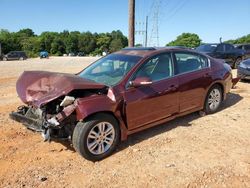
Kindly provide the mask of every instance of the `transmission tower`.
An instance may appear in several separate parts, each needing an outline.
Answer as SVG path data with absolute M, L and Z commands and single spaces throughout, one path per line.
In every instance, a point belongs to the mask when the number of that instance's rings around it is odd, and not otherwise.
M 154 0 L 152 7 L 152 19 L 151 24 L 152 22 L 152 27 L 149 43 L 150 46 L 158 47 L 159 45 L 159 16 L 160 12 L 161 0 Z

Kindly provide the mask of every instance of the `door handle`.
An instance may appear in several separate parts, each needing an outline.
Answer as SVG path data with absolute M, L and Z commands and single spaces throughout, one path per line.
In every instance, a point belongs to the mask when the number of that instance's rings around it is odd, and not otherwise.
M 173 85 L 169 86 L 166 90 L 158 92 L 156 93 L 159 95 L 163 95 L 167 93 L 172 91 L 176 91 L 178 87 L 176 85 Z

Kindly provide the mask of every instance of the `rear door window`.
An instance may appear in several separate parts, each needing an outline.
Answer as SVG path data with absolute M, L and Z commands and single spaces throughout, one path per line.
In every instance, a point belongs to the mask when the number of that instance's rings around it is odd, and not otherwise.
M 178 74 L 200 70 L 205 68 L 208 67 L 208 60 L 207 58 L 203 56 L 198 54 L 186 53 L 181 53 L 177 52 L 179 53 L 175 53 L 176 62 L 177 64 Z

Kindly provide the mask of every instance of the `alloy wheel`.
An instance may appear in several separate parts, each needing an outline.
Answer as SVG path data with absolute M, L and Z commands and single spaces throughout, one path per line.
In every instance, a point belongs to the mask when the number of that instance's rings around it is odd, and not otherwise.
M 219 107 L 221 100 L 221 91 L 220 93 L 219 89 L 215 88 L 210 92 L 208 99 L 208 104 L 210 109 L 214 111 L 215 110 Z
M 115 130 L 113 126 L 113 125 L 108 122 L 101 122 L 97 124 L 96 124 L 90 131 L 87 137 L 87 145 L 89 152 L 90 152 L 95 155 L 99 155 L 104 153 L 109 150 L 113 143 L 115 138 Z

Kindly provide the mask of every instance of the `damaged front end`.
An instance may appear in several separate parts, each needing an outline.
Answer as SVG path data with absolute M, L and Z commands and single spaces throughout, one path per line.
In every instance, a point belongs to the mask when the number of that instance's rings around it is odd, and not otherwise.
M 10 112 L 10 118 L 21 123 L 29 129 L 37 132 L 41 132 L 45 141 L 61 139 L 67 139 L 71 140 L 72 133 L 77 122 L 76 117 L 77 100 L 83 98 L 107 93 L 107 86 L 93 82 L 79 77 L 75 75 L 60 73 L 55 73 L 43 71 L 27 71 L 22 74 L 18 80 L 16 85 L 18 96 L 27 106 L 22 106 L 18 107 L 17 112 Z
M 37 108 L 32 106 L 22 106 L 18 107 L 17 111 L 10 113 L 10 118 L 16 121 L 22 123 L 26 127 L 32 131 L 41 132 L 44 139 L 44 141 L 50 141 L 51 139 L 56 140 L 58 139 L 63 140 L 71 139 L 72 132 L 74 128 L 76 120 L 75 111 L 76 106 L 74 101 L 76 101 L 74 97 L 65 96 L 63 100 L 60 105 L 58 103 L 55 107 L 54 104 L 55 102 L 50 103 L 41 108 Z

